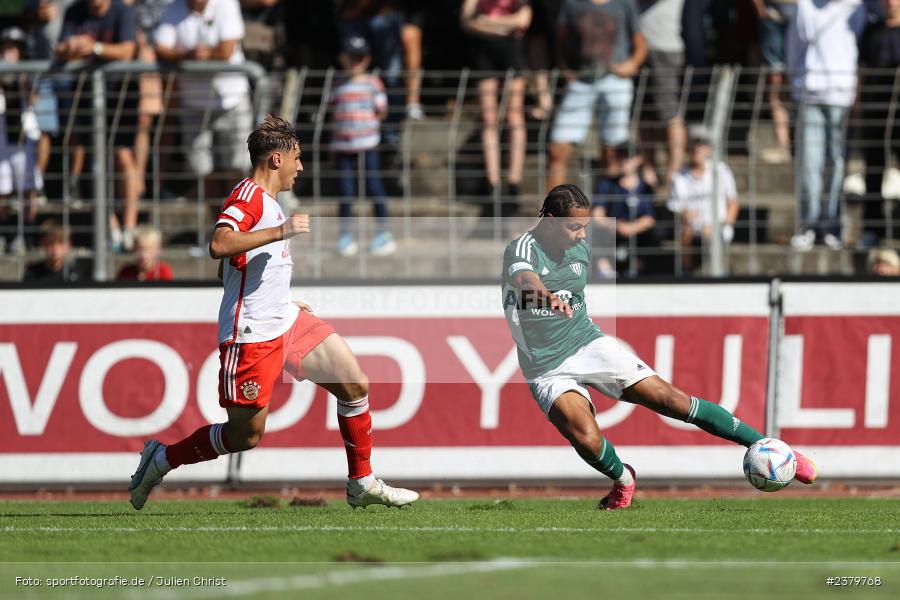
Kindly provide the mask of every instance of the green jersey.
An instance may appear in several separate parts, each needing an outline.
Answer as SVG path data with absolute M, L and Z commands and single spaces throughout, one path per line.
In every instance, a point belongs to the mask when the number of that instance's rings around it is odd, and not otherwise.
M 591 260 L 591 250 L 588 240 L 583 241 L 566 251 L 559 262 L 550 257 L 533 236 L 530 231 L 510 243 L 505 250 L 502 279 L 504 311 L 513 337 L 517 345 L 519 364 L 526 378 L 531 379 L 557 367 L 587 344 L 604 335 L 588 316 L 584 295 Z M 571 319 L 544 308 L 534 307 L 535 299 L 515 286 L 514 277 L 522 271 L 533 271 L 549 291 L 570 304 L 574 314 Z

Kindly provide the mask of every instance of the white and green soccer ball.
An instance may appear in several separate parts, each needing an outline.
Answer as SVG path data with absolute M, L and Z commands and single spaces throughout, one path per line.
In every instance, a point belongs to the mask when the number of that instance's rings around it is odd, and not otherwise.
M 794 452 L 785 442 L 774 438 L 764 438 L 751 445 L 746 451 L 743 462 L 743 468 L 746 478 L 756 489 L 766 492 L 773 492 L 783 489 L 793 480 L 796 470 L 796 460 Z

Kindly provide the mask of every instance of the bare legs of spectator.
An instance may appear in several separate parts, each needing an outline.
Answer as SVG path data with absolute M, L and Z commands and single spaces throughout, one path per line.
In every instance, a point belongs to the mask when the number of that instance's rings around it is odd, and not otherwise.
M 499 137 L 498 79 L 490 78 L 479 81 L 479 93 L 482 116 L 482 142 L 485 159 L 486 174 L 488 183 L 495 188 L 501 184 L 501 151 Z M 526 138 L 524 114 L 524 94 L 526 82 L 524 78 L 516 77 L 510 81 L 507 96 L 506 120 L 509 126 L 510 136 L 508 184 L 517 189 L 521 182 L 524 165 Z
M 73 199 L 80 199 L 81 192 L 78 183 L 83 172 L 86 158 L 86 149 L 84 145 L 76 142 L 71 148 L 70 163 L 70 194 Z
M 420 27 L 406 22 L 401 29 L 401 39 L 403 47 L 404 63 L 406 71 L 406 112 L 408 117 L 414 120 L 421 120 L 424 116 L 420 95 L 421 86 L 422 46 L 422 31 Z
M 791 158 L 790 149 L 790 127 L 789 114 L 782 99 L 782 89 L 784 82 L 784 74 L 780 72 L 772 72 L 767 76 L 768 90 L 768 98 L 777 146 L 764 149 L 760 154 L 762 161 L 773 164 L 781 164 L 789 162 Z
M 668 174 L 667 179 L 671 179 L 672 175 L 683 167 L 687 137 L 685 123 L 681 116 L 676 116 L 668 121 L 666 129 L 669 156 L 668 165 Z
M 42 176 L 46 176 L 47 167 L 49 163 L 52 142 L 50 134 L 43 133 L 38 141 L 37 148 L 37 166 Z
M 567 175 L 567 163 L 572 152 L 573 144 L 566 142 L 551 142 L 548 147 L 549 160 L 548 161 L 547 186 L 548 191 L 559 185 L 566 183 Z
M 123 245 L 126 250 L 132 250 L 134 239 L 134 231 L 137 227 L 138 213 L 138 205 L 142 184 L 141 178 L 134 152 L 131 148 L 117 147 L 115 151 L 116 168 L 119 174 L 122 187 L 121 193 L 125 200 L 123 215 L 124 230 L 123 235 Z
M 551 116 L 553 105 L 553 99 L 550 91 L 549 78 L 549 59 L 550 53 L 545 36 L 526 36 L 525 41 L 525 49 L 528 65 L 534 73 L 532 82 L 537 99 L 537 104 L 530 112 L 531 117 L 536 120 L 545 120 Z

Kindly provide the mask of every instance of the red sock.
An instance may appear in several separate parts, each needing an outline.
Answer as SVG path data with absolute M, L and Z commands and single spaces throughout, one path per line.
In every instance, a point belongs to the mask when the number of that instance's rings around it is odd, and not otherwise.
M 186 438 L 174 444 L 167 446 L 166 451 L 166 460 L 173 469 L 184 464 L 192 464 L 216 459 L 219 456 L 230 452 L 222 432 L 223 424 L 206 425 L 200 428 Z
M 370 412 L 367 410 L 361 414 L 349 417 L 338 415 L 339 426 L 344 443 L 348 464 L 349 478 L 353 479 L 371 475 L 373 471 L 370 462 L 372 443 L 372 422 Z

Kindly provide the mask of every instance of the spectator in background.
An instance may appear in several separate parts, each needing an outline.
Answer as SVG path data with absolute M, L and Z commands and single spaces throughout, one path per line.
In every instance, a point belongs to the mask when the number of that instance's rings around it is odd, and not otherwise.
M 863 67 L 876 70 L 865 74 L 861 84 L 861 105 L 865 124 L 864 129 L 866 173 L 865 179 L 867 196 L 863 208 L 863 233 L 862 244 L 867 247 L 875 246 L 885 235 L 885 199 L 882 193 L 884 174 L 892 156 L 897 156 L 900 142 L 900 120 L 895 116 L 890 120 L 893 109 L 893 91 L 896 84 L 897 70 L 900 66 L 900 0 L 882 0 L 884 19 L 871 24 L 865 32 L 860 48 L 860 60 Z
M 31 242 L 29 235 L 9 235 L 10 231 L 18 229 L 18 219 L 8 213 L 8 203 L 18 191 L 24 201 L 22 220 L 25 228 L 32 226 L 37 218 L 37 193 L 43 186 L 42 176 L 37 164 L 37 149 L 41 134 L 34 110 L 31 84 L 25 75 L 9 74 L 0 78 L 0 214 L 0 225 L 9 232 L 4 236 L 8 242 L 13 236 L 16 250 L 23 251 L 26 244 Z M 25 32 L 17 27 L 10 27 L 0 32 L 0 64 L 17 64 L 23 55 L 26 38 Z
M 512 216 L 517 210 L 524 165 L 526 141 L 524 102 L 526 79 L 522 76 L 523 64 L 523 36 L 531 21 L 532 14 L 530 6 L 522 0 L 465 0 L 461 14 L 462 28 L 470 34 L 471 65 L 478 78 L 478 89 L 482 120 L 481 138 L 486 170 L 486 196 L 493 197 L 501 190 L 501 150 L 498 117 L 499 109 L 498 92 L 506 95 L 506 120 L 509 126 L 509 137 L 507 181 L 508 185 L 501 204 L 501 217 Z M 515 72 L 506 90 L 500 90 L 499 75 L 510 70 Z M 494 203 L 489 200 L 482 204 L 482 217 L 493 217 Z
M 786 50 L 788 70 L 791 74 L 794 98 L 798 103 L 797 165 L 799 186 L 800 220 L 797 233 L 791 239 L 791 246 L 802 251 L 811 249 L 819 236 L 830 249 L 842 248 L 840 217 L 840 198 L 845 170 L 844 135 L 848 110 L 855 100 L 857 81 L 858 40 L 866 23 L 866 11 L 861 0 L 798 0 L 796 17 L 788 27 Z M 822 213 L 823 183 L 827 173 L 824 219 Z
M 75 0 L 27 0 L 25 11 L 25 22 L 28 33 L 28 41 L 26 55 L 29 60 L 52 60 L 54 56 L 54 49 L 60 35 L 64 13 Z M 59 107 L 53 79 L 44 78 L 38 81 L 37 92 L 38 96 L 35 106 L 35 111 L 41 133 L 41 137 L 37 147 L 37 163 L 42 175 L 46 175 L 53 139 L 59 135 Z
M 85 270 L 75 261 L 71 257 L 71 246 L 69 232 L 55 224 L 45 224 L 45 229 L 42 239 L 42 245 L 45 256 L 43 260 L 28 265 L 25 271 L 23 281 L 36 282 L 56 283 L 81 281 L 89 279 Z
M 90 60 L 98 63 L 118 61 L 132 61 L 136 54 L 136 18 L 133 8 L 117 0 L 78 0 L 66 11 L 58 44 L 55 52 L 58 59 L 63 62 Z M 137 225 L 138 213 L 138 202 L 142 185 L 134 151 L 139 93 L 135 78 L 125 77 L 121 78 L 107 77 L 107 132 L 112 133 L 115 125 L 114 148 L 115 164 L 118 172 L 121 194 L 125 201 L 121 226 L 114 210 L 110 214 L 110 228 L 111 246 L 114 251 L 132 248 L 134 231 Z M 90 94 L 81 99 L 81 106 L 75 107 L 80 138 L 94 128 Z M 71 165 L 75 182 L 83 169 L 84 139 L 78 139 L 75 144 L 80 147 Z M 126 101 L 120 106 L 119 97 L 124 91 Z
M 874 275 L 886 277 L 896 277 L 900 276 L 900 257 L 895 249 L 891 248 L 874 248 L 870 250 L 868 257 L 868 268 L 870 273 Z
M 732 171 L 723 161 L 712 165 L 710 133 L 702 125 L 693 125 L 688 130 L 688 141 L 687 164 L 672 177 L 667 207 L 681 218 L 681 242 L 686 249 L 705 246 L 713 236 L 713 208 L 715 203 L 723 242 L 730 243 L 734 236 L 734 228 L 739 212 L 739 207 L 735 181 Z M 689 272 L 695 264 L 693 252 L 683 252 L 683 268 Z M 714 182 L 716 178 L 718 190 L 714 196 Z
M 647 41 L 650 71 L 650 93 L 657 117 L 664 125 L 668 153 L 667 178 L 681 169 L 684 159 L 686 133 L 681 96 L 681 78 L 685 61 L 681 22 L 684 0 L 640 0 L 640 29 Z M 654 186 L 658 181 L 655 171 L 653 147 L 649 147 L 645 155 L 644 176 Z
M 159 230 L 149 227 L 142 227 L 137 230 L 135 237 L 135 247 L 134 252 L 135 262 L 123 266 L 116 277 L 117 281 L 127 281 L 131 280 L 144 281 L 170 281 L 174 279 L 173 270 L 169 264 L 160 259 L 162 244 L 162 238 Z
M 367 40 L 359 35 L 345 39 L 339 58 L 346 76 L 334 84 L 329 102 L 334 124 L 331 146 L 335 153 L 341 194 L 340 214 L 341 228 L 337 250 L 341 256 L 355 255 L 359 248 L 352 232 L 352 205 L 357 195 L 356 185 L 359 171 L 363 171 L 367 193 L 373 200 L 378 229 L 369 248 L 371 255 L 382 256 L 392 254 L 397 248 L 388 227 L 388 217 L 385 192 L 380 173 L 381 168 L 378 147 L 381 137 L 381 121 L 385 118 L 388 106 L 383 84 L 378 77 L 367 73 L 370 62 L 370 50 Z
M 561 74 L 567 84 L 564 97 L 557 111 L 550 138 L 547 187 L 551 188 L 566 182 L 566 166 L 574 143 L 581 143 L 586 139 L 595 104 L 598 108 L 601 141 L 604 146 L 604 160 L 607 171 L 615 173 L 619 167 L 616 163 L 617 147 L 628 143 L 630 114 L 633 97 L 633 78 L 648 56 L 646 42 L 640 31 L 638 16 L 633 0 L 566 0 L 561 11 L 557 28 L 557 40 Z
M 284 45 L 284 33 L 283 4 L 282 0 L 240 0 L 245 29 L 245 35 L 242 41 L 243 50 L 247 60 L 259 63 L 268 70 L 284 68 L 285 58 L 280 50 Z
M 785 44 L 788 25 L 795 16 L 797 0 L 752 0 L 759 19 L 759 30 L 761 51 L 764 65 L 768 68 L 767 77 L 769 106 L 772 116 L 776 141 L 776 146 L 762 149 L 760 156 L 764 162 L 772 164 L 789 163 L 791 159 L 790 144 L 790 125 L 788 112 L 782 100 L 782 89 L 785 79 Z
M 563 0 L 531 0 L 532 14 L 532 22 L 524 38 L 526 60 L 528 69 L 533 72 L 533 79 L 532 83 L 537 100 L 536 104 L 530 111 L 531 118 L 542 121 L 551 117 L 554 99 L 550 89 L 550 68 L 558 63 L 554 51 L 556 47 L 554 29 Z
M 225 72 L 211 76 L 185 76 L 180 81 L 181 100 L 180 110 L 182 138 L 189 165 L 197 177 L 207 177 L 215 172 L 222 173 L 220 178 L 209 178 L 206 189 L 208 197 L 217 198 L 227 196 L 229 181 L 246 169 L 246 139 L 254 126 L 249 83 L 246 76 L 240 73 Z M 244 35 L 244 26 L 238 0 L 175 0 L 167 9 L 155 34 L 157 58 L 161 61 L 171 63 L 186 61 L 219 61 L 237 65 L 245 62 L 240 42 Z
M 623 147 L 619 161 L 622 167 L 621 175 L 599 179 L 596 187 L 594 201 L 591 212 L 594 222 L 600 226 L 615 233 L 615 252 L 616 272 L 634 277 L 643 269 L 644 263 L 639 254 L 639 249 L 657 247 L 658 238 L 654 229 L 656 222 L 653 201 L 654 189 L 641 175 L 642 156 L 629 156 Z M 596 264 L 598 277 L 604 278 L 610 275 L 611 266 L 605 257 L 598 260 L 608 262 Z
M 379 74 L 388 90 L 388 111 L 383 130 L 383 141 L 393 152 L 399 143 L 399 124 L 403 114 L 403 94 L 399 92 L 403 67 L 402 17 L 398 0 L 345 0 L 338 13 L 338 31 L 342 46 L 349 38 L 362 37 L 366 39 L 371 49 L 371 65 L 379 70 Z
M 146 183 L 146 169 L 150 151 L 151 132 L 163 108 L 163 85 L 161 76 L 157 73 L 144 73 L 139 76 L 140 101 L 138 107 L 138 122 L 135 143 L 135 157 L 140 180 L 140 194 L 144 195 Z M 128 4 L 135 6 L 138 21 L 137 40 L 137 59 L 142 62 L 152 64 L 157 62 L 156 54 L 154 50 L 154 34 L 167 7 L 174 0 L 123 0 Z

